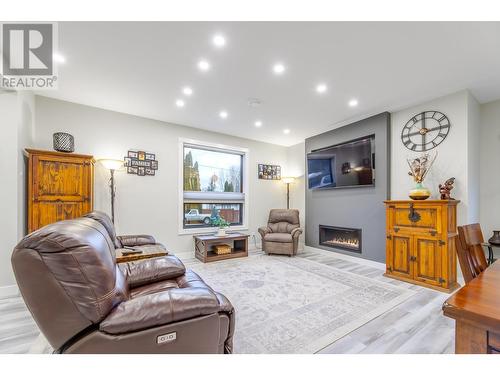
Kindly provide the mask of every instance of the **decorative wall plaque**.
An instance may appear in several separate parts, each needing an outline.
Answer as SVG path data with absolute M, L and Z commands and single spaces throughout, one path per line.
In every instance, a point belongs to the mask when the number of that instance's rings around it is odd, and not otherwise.
M 135 174 L 141 176 L 154 176 L 157 169 L 158 171 L 158 162 L 155 157 L 155 154 L 142 151 L 129 150 L 126 157 L 124 157 L 124 165 L 127 169 L 127 174 Z
M 258 164 L 258 177 L 259 179 L 272 180 L 280 180 L 281 178 L 281 166 L 277 165 Z

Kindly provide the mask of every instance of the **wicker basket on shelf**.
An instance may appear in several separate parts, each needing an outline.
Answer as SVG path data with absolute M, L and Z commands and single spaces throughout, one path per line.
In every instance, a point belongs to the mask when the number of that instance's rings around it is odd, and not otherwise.
M 214 248 L 214 251 L 217 255 L 230 254 L 232 250 L 231 246 L 227 244 L 221 244 L 217 245 L 214 245 L 213 250 Z

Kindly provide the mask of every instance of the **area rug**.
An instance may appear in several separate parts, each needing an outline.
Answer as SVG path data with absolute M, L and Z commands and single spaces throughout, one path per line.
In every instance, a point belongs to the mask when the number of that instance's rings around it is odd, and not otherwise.
M 222 293 L 229 298 L 236 310 L 236 326 L 234 338 L 234 351 L 241 354 L 248 353 L 315 353 L 332 343 L 393 308 L 415 294 L 414 291 L 341 270 L 337 268 L 299 257 L 290 258 L 281 256 L 270 256 L 253 254 L 248 257 L 205 264 L 201 263 L 194 259 L 185 259 L 186 266 L 199 274 L 213 289 Z M 30 349 L 29 353 L 51 353 L 52 349 L 41 333 Z
M 416 293 L 412 291 L 299 257 L 290 258 L 278 256 L 254 255 L 250 257 L 205 264 L 189 264 L 189 267 L 199 274 L 211 287 L 227 296 L 236 309 L 236 327 L 234 339 L 235 353 L 315 353 L 342 337 L 396 306 Z

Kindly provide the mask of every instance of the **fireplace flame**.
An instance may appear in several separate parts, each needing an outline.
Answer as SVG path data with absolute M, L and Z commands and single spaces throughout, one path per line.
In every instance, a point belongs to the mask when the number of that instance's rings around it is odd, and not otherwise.
M 351 248 L 356 250 L 359 249 L 359 240 L 357 239 L 340 237 L 336 237 L 329 240 L 327 240 L 323 242 L 324 244 L 333 245 L 333 246 L 338 245 Z

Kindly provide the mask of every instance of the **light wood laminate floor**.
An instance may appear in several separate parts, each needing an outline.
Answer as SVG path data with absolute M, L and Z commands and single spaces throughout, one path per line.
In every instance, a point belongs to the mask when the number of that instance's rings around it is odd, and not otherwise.
M 337 256 L 331 252 L 308 248 L 301 251 L 298 256 L 350 272 L 414 290 L 416 294 L 404 302 L 326 347 L 320 353 L 324 354 L 355 353 L 454 353 L 454 321 L 443 316 L 441 309 L 442 304 L 450 295 L 425 288 L 391 279 L 385 278 L 381 269 L 368 264 L 360 264 L 356 259 Z M 0 353 L 28 353 L 35 343 L 39 335 L 39 331 L 21 297 L 17 295 L 0 298 Z M 180 253 L 179 256 L 188 267 L 190 262 L 197 262 L 190 253 Z M 260 253 L 260 249 L 250 250 L 250 256 Z

